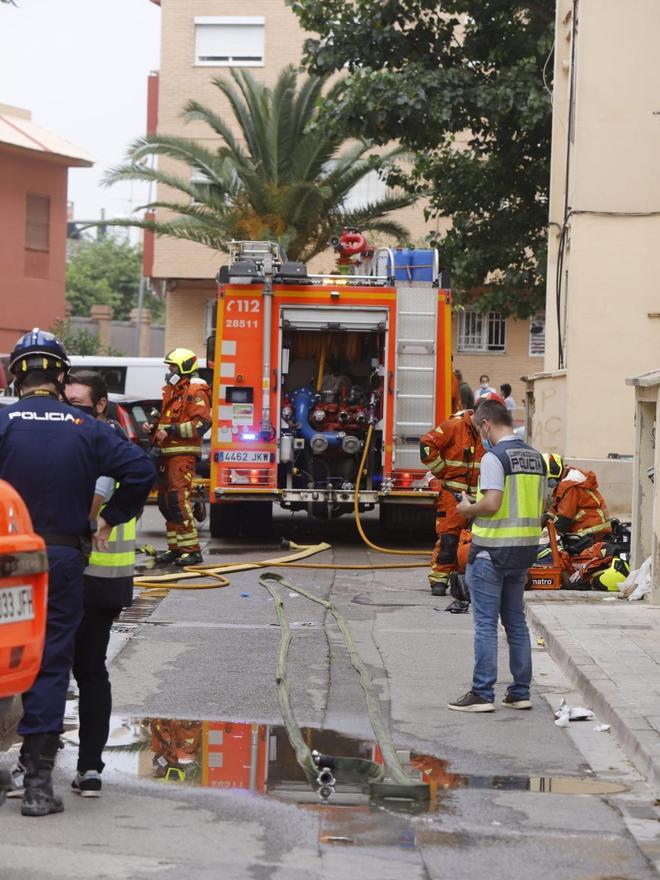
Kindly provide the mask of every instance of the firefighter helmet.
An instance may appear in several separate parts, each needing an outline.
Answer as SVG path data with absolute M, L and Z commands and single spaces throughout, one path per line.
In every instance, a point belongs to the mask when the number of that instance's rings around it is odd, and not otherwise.
M 557 453 L 543 453 L 543 457 L 545 461 L 547 469 L 547 478 L 560 480 L 563 470 L 563 461 L 561 456 Z
M 591 580 L 591 587 L 596 590 L 617 592 L 621 583 L 627 578 L 630 572 L 630 566 L 625 560 L 618 558 L 614 558 L 609 566 L 593 576 Z
M 42 370 L 55 369 L 68 372 L 70 365 L 68 356 L 61 340 L 51 332 L 33 328 L 33 330 L 25 334 L 18 339 L 10 356 L 9 363 L 9 370 L 17 379 L 34 370 Z
M 487 393 L 480 397 L 476 404 L 475 410 L 476 408 L 477 410 L 480 404 L 486 401 L 493 401 L 505 406 L 504 400 L 499 393 L 493 391 Z
M 182 376 L 187 376 L 199 371 L 198 362 L 196 354 L 191 350 L 183 348 L 175 348 L 166 355 L 164 362 L 167 364 L 176 366 Z

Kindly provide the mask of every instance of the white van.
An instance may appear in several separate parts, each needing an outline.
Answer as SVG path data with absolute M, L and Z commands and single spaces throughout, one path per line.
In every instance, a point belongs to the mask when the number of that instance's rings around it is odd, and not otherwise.
M 109 392 L 139 399 L 160 399 L 167 371 L 163 358 L 153 357 L 128 357 L 86 356 L 72 355 L 70 359 L 72 372 L 84 369 L 99 372 L 107 383 Z M 199 359 L 200 373 L 208 382 L 205 359 Z

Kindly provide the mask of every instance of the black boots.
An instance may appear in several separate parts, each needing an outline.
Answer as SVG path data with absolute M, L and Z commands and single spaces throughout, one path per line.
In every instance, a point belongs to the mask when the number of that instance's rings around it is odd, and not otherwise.
M 21 810 L 23 816 L 45 816 L 51 813 L 61 812 L 63 808 L 62 800 L 53 794 L 51 775 L 55 763 L 55 759 L 59 746 L 59 736 L 55 734 L 38 734 L 25 737 L 23 747 L 25 765 L 24 792 Z
M 178 550 L 174 549 L 168 549 L 168 550 L 158 553 L 155 558 L 157 564 L 170 564 L 174 563 L 178 560 L 181 555 Z
M 179 567 L 182 567 L 196 565 L 201 565 L 203 562 L 203 557 L 200 551 L 193 551 L 184 553 L 176 560 L 174 564 Z

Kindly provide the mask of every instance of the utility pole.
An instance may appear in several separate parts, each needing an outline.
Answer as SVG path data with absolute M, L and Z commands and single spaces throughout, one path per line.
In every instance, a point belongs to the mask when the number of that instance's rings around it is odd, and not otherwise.
M 147 281 L 145 277 L 142 274 L 140 277 L 138 293 L 137 314 L 135 338 L 135 356 L 140 357 L 141 332 L 142 328 L 142 320 L 145 290 Z

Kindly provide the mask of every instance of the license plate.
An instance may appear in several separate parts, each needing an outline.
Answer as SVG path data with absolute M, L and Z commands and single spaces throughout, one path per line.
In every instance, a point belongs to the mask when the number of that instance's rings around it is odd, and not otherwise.
M 34 611 L 32 589 L 32 585 L 20 585 L 14 587 L 4 588 L 0 588 L 0 624 L 18 622 L 34 619 Z
M 225 462 L 242 463 L 257 463 L 266 464 L 270 463 L 270 452 L 228 450 L 219 452 L 219 461 Z

